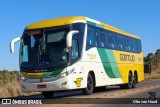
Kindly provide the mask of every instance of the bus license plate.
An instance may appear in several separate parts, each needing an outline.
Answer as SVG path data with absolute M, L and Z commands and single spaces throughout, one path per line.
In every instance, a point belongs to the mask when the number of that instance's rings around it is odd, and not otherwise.
M 39 89 L 44 88 L 46 88 L 46 85 L 44 84 L 42 85 L 37 85 L 38 90 Z

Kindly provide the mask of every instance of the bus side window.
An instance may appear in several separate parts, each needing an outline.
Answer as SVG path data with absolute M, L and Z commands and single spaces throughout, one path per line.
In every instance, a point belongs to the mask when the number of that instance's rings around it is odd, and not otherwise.
M 95 33 L 95 28 L 89 25 L 88 24 L 87 37 L 87 45 L 96 46 L 96 42 Z
M 102 36 L 102 37 L 104 41 L 105 48 L 108 48 L 108 43 L 109 45 L 108 40 L 108 31 L 106 29 L 104 32 L 104 36 Z
M 136 39 L 133 39 L 133 52 L 137 53 L 137 48 Z
M 97 28 L 96 34 L 98 45 L 98 47 L 104 47 L 104 30 L 103 30 L 99 28 L 98 30 Z
M 111 49 L 115 49 L 115 35 L 114 37 L 113 33 L 109 32 L 108 35 L 108 47 Z
M 131 50 L 131 45 L 130 38 L 128 37 L 126 37 L 125 40 L 126 45 L 125 50 L 130 52 Z
M 138 53 L 142 52 L 141 40 L 140 42 L 140 40 L 136 40 L 137 42 L 137 49 Z
M 105 32 L 106 31 L 102 30 L 100 32 L 100 39 L 101 39 L 100 43 L 101 47 L 104 47 L 106 45 L 105 42 Z
M 97 28 L 95 28 L 95 46 L 99 46 L 99 29 Z
M 130 38 L 130 42 L 131 52 L 133 52 L 133 40 L 134 39 Z
M 117 45 L 117 49 L 120 50 L 124 50 L 124 39 L 122 35 L 117 34 L 116 38 L 117 36 L 116 40 L 118 41 L 116 41 Z
M 79 50 L 78 47 L 79 49 L 78 44 L 78 40 L 72 40 L 72 59 L 77 59 L 79 57 L 79 53 L 78 50 Z
M 87 35 L 87 45 L 91 45 L 92 44 L 90 36 L 90 30 L 88 28 Z

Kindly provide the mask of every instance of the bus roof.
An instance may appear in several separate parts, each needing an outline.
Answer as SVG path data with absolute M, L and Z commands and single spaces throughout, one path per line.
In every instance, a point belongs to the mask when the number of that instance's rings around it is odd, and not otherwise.
M 70 24 L 76 20 L 83 20 L 87 19 L 83 16 L 72 16 L 70 17 L 63 17 L 51 19 L 38 22 L 31 24 L 26 27 L 26 29 L 32 29 L 43 28 L 55 26 L 59 26 L 63 25 Z
M 26 29 L 33 29 L 44 28 L 58 26 L 70 24 L 77 21 L 78 23 L 78 21 L 81 22 L 81 21 L 83 22 L 92 24 L 92 25 L 100 27 L 108 30 L 122 34 L 128 36 L 133 37 L 139 39 L 140 39 L 139 37 L 132 34 L 126 32 L 110 25 L 104 23 L 96 20 L 94 20 L 90 18 L 88 18 L 84 16 L 70 16 L 66 17 L 63 17 L 51 19 L 38 22 L 31 24 L 26 27 Z

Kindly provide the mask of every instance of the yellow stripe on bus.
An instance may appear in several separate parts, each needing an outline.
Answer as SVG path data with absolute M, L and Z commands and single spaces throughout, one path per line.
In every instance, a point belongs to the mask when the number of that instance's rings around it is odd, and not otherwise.
M 24 72 L 22 73 L 25 78 L 39 78 L 43 77 L 43 73 L 28 73 Z

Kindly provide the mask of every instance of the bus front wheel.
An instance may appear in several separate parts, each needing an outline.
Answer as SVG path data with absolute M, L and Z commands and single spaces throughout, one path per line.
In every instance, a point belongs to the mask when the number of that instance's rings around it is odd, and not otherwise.
M 82 89 L 83 94 L 88 95 L 92 94 L 94 90 L 94 81 L 92 76 L 89 72 L 89 74 L 87 78 L 87 87 L 84 89 Z
M 48 91 L 46 92 L 42 92 L 42 95 L 46 98 L 52 98 L 54 94 L 54 92 L 52 91 Z

